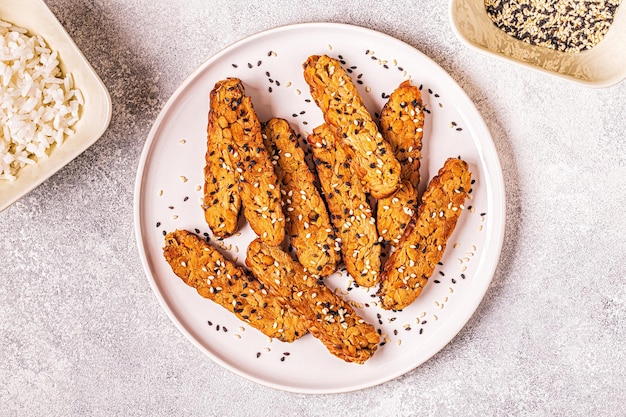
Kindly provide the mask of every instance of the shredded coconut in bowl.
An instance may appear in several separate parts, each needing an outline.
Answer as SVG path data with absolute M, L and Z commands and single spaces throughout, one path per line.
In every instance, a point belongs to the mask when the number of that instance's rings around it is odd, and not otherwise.
M 15 26 L 0 19 L 0 180 L 15 180 L 20 169 L 27 165 L 35 164 L 40 158 L 46 158 L 52 145 L 60 146 L 66 137 L 74 133 L 73 127 L 79 118 L 79 112 L 84 100 L 79 90 L 74 88 L 72 74 L 63 74 L 59 66 L 58 53 L 47 47 L 42 36 L 31 36 L 26 29 Z

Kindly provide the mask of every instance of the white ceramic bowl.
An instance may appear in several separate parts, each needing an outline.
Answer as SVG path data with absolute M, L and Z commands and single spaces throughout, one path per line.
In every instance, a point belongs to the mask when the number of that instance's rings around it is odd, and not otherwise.
M 101 80 L 65 30 L 42 0 L 1 0 L 0 5 L 0 18 L 21 27 L 28 29 L 30 34 L 41 34 L 50 48 L 59 52 L 60 64 L 64 73 L 72 72 L 75 87 L 80 90 L 85 100 L 80 119 L 74 127 L 76 133 L 66 138 L 63 145 L 50 149 L 50 156 L 33 165 L 26 166 L 19 171 L 17 180 L 11 182 L 4 180 L 0 181 L 0 212 L 43 182 L 90 146 L 104 133 L 110 122 L 112 107 L 109 93 Z
M 592 87 L 606 87 L 617 83 L 626 78 L 626 5 L 621 5 L 615 15 L 613 23 L 604 38 L 593 48 L 577 53 L 562 52 L 539 46 L 532 45 L 514 38 L 495 26 L 488 16 L 484 6 L 484 0 L 450 0 L 450 16 L 452 27 L 459 39 L 470 48 L 530 68 L 545 72 Z

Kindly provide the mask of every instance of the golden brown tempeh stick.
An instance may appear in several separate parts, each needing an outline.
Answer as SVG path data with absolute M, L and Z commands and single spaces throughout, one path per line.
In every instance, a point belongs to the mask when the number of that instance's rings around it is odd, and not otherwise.
M 313 152 L 315 165 L 336 232 L 337 238 L 340 240 L 344 263 L 348 272 L 359 286 L 371 287 L 378 283 L 380 276 L 380 258 L 381 250 L 378 240 L 378 235 L 372 211 L 358 178 L 351 168 L 351 163 L 343 148 L 336 145 L 337 140 L 328 125 L 324 124 L 314 129 L 312 133 L 307 138 Z
M 394 245 L 398 244 L 406 227 L 409 223 L 411 218 L 415 212 L 418 201 L 418 189 L 411 184 L 409 180 L 403 180 L 399 189 L 392 195 L 383 199 L 378 200 L 376 216 L 376 223 L 379 234 L 385 241 L 390 242 Z
M 305 271 L 302 266 L 279 248 L 266 245 L 258 239 L 249 244 L 246 263 L 253 273 L 260 280 L 290 302 L 292 307 L 308 321 L 308 330 L 325 345 L 331 353 L 347 362 L 363 363 L 373 355 L 377 348 L 380 338 L 375 328 L 359 317 L 351 306 Z
M 305 160 L 305 156 L 296 136 L 286 120 L 272 117 L 263 127 L 263 138 L 281 186 L 281 191 L 283 203 L 283 210 L 286 216 L 286 229 L 292 245 L 300 262 L 306 270 L 313 274 L 327 276 L 335 272 L 341 257 L 335 247 L 335 236 L 324 201 L 315 185 L 316 179 L 314 174 L 310 170 Z
M 413 186 L 417 187 L 420 180 L 420 167 L 424 120 L 423 106 L 421 93 L 418 87 L 413 85 L 408 80 L 401 83 L 389 97 L 388 101 L 382 109 L 380 118 L 381 132 L 384 138 L 390 145 L 401 166 L 401 178 L 410 181 Z
M 204 202 L 203 207 L 206 222 L 215 236 L 223 238 L 231 236 L 237 229 L 241 200 L 238 189 L 238 180 L 235 174 L 235 170 L 230 161 L 227 150 L 228 142 L 224 137 L 224 131 L 218 121 L 225 111 L 223 102 L 211 100 L 208 117 L 207 138 L 207 151 L 205 156 L 204 179 Z
M 354 156 L 354 169 L 369 193 L 376 198 L 381 198 L 391 195 L 400 185 L 401 166 L 395 157 L 389 144 L 384 140 L 371 116 L 365 106 L 357 90 L 349 76 L 338 61 L 325 55 L 321 56 L 314 55 L 309 57 L 303 65 L 304 71 L 304 77 L 310 88 L 311 94 L 314 100 L 323 113 L 325 122 L 330 126 L 343 145 L 347 145 L 350 149 Z
M 379 200 L 377 214 L 377 225 L 379 233 L 385 240 L 397 245 L 405 228 L 413 214 L 418 202 L 418 188 L 420 177 L 420 165 L 424 120 L 423 106 L 419 88 L 413 85 L 407 80 L 402 83 L 392 93 L 381 112 L 380 122 L 382 135 L 390 145 L 401 166 L 402 187 L 390 196 Z
M 166 235 L 165 239 L 164 256 L 175 274 L 188 285 L 195 288 L 200 295 L 215 302 L 233 313 L 239 318 L 269 336 L 287 342 L 291 342 L 307 333 L 306 321 L 288 305 L 286 300 L 262 284 L 247 271 L 228 260 L 215 248 L 202 239 L 185 230 L 177 230 Z
M 444 253 L 447 241 L 454 229 L 471 186 L 471 175 L 466 162 L 457 158 L 450 158 L 445 163 L 436 176 L 431 180 L 427 189 L 422 197 L 422 202 L 405 231 L 398 247 L 385 264 L 381 278 L 381 285 L 378 293 L 383 309 L 401 310 L 413 302 L 420 294 Z
M 234 168 L 238 180 L 239 190 L 244 210 L 244 215 L 257 235 L 269 244 L 278 245 L 283 241 L 285 233 L 285 220 L 282 210 L 279 184 L 268 154 L 263 142 L 260 124 L 252 105 L 251 98 L 245 95 L 244 87 L 240 79 L 228 78 L 217 83 L 211 93 L 211 101 L 221 108 L 222 112 L 217 122 L 222 130 L 231 164 Z

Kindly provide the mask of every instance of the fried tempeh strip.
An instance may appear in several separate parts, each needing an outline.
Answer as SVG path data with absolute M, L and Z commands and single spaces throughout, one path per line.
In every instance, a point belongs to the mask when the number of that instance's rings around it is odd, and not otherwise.
M 295 249 L 297 257 L 306 270 L 313 274 L 321 276 L 327 276 L 335 272 L 341 256 L 335 249 L 335 236 L 324 201 L 315 185 L 316 179 L 306 163 L 304 153 L 295 134 L 287 121 L 279 118 L 271 118 L 263 127 L 263 138 L 281 186 L 281 191 L 283 202 L 283 210 L 286 216 L 286 228 L 291 244 Z
M 361 286 L 370 287 L 378 283 L 380 276 L 380 260 L 381 248 L 378 242 L 378 235 L 372 211 L 359 179 L 353 172 L 351 162 L 343 148 L 336 145 L 337 140 L 329 126 L 324 124 L 315 128 L 307 138 L 314 156 L 314 162 L 328 208 L 331 214 L 331 219 L 335 227 L 337 237 L 341 243 L 341 250 L 346 268 L 357 284 Z
M 413 85 L 408 80 L 401 83 L 389 97 L 388 101 L 382 109 L 380 119 L 381 133 L 390 145 L 401 166 L 401 177 L 411 182 L 415 187 L 419 184 L 422 142 L 424 122 L 424 116 L 421 92 L 417 86 Z
M 238 181 L 227 151 L 228 141 L 224 136 L 224 130 L 218 121 L 224 112 L 224 103 L 214 100 L 210 100 L 210 107 L 208 116 L 207 139 L 207 151 L 205 156 L 203 208 L 206 222 L 215 236 L 223 238 L 231 236 L 237 229 L 241 200 L 238 189 Z
M 403 180 L 399 189 L 392 195 L 383 199 L 378 200 L 376 216 L 376 223 L 379 234 L 385 241 L 390 242 L 396 246 L 400 241 L 403 233 L 411 218 L 415 212 L 418 200 L 418 189 L 411 184 L 409 180 Z
M 325 55 L 314 55 L 309 57 L 303 65 L 304 71 L 304 77 L 310 88 L 311 94 L 314 100 L 323 113 L 325 122 L 332 127 L 336 136 L 341 139 L 342 146 L 347 145 L 354 155 L 354 169 L 370 194 L 376 198 L 382 198 L 390 195 L 400 186 L 400 165 L 394 155 L 390 146 L 383 138 L 360 96 L 350 77 L 341 66 L 340 62 Z
M 383 308 L 390 310 L 401 310 L 413 302 L 420 294 L 444 253 L 447 241 L 455 228 L 471 186 L 471 175 L 466 162 L 457 158 L 449 158 L 435 177 L 430 182 L 418 210 L 407 227 L 397 249 L 390 257 L 385 264 L 381 278 L 381 284 L 378 294 Z
M 378 201 L 377 225 L 380 235 L 387 241 L 398 244 L 404 230 L 411 218 L 418 204 L 418 187 L 420 179 L 420 165 L 424 120 L 424 116 L 421 93 L 418 87 L 413 85 L 408 80 L 401 83 L 390 96 L 388 101 L 382 109 L 380 119 L 381 133 L 392 149 L 401 166 L 401 188 L 390 196 Z
M 270 337 L 286 342 L 291 342 L 307 333 L 306 321 L 288 305 L 287 301 L 253 277 L 247 270 L 226 259 L 216 248 L 194 234 L 184 230 L 177 230 L 166 235 L 165 239 L 164 256 L 175 274 L 188 285 L 195 288 L 201 296 L 211 300 L 232 312 L 239 318 Z
M 380 338 L 375 328 L 359 317 L 351 306 L 327 287 L 305 271 L 302 266 L 279 248 L 268 246 L 257 239 L 248 246 L 246 263 L 256 277 L 285 299 L 290 300 L 290 305 L 307 320 L 309 332 L 321 341 L 331 353 L 347 362 L 363 363 L 373 355 L 377 348 Z
M 269 244 L 278 245 L 283 241 L 285 233 L 285 219 L 282 211 L 279 184 L 267 151 L 263 142 L 260 123 L 252 105 L 251 98 L 245 95 L 245 91 L 241 80 L 233 77 L 217 82 L 211 93 L 211 101 L 221 108 L 221 114 L 217 121 L 223 132 L 231 165 L 235 168 L 244 215 L 257 235 Z

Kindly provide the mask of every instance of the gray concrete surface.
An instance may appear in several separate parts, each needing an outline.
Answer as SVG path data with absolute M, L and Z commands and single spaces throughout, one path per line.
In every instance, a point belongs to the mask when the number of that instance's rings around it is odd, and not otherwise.
M 468 51 L 455 37 L 448 22 L 447 2 L 416 1 L 317 1 L 306 3 L 273 0 L 268 2 L 180 0 L 50 0 L 46 1 L 107 85 L 113 100 L 112 124 L 99 141 L 58 173 L 0 215 L 0 416 L 136 416 L 329 416 L 377 415 L 382 416 L 616 416 L 626 400 L 626 285 L 626 218 L 623 213 L 626 202 L 626 82 L 604 89 L 586 88 Z M 443 350 L 420 367 L 395 380 L 363 391 L 329 395 L 291 394 L 255 384 L 219 367 L 192 345 L 171 323 L 151 290 L 139 260 L 133 225 L 133 195 L 137 163 L 150 127 L 172 92 L 194 69 L 218 51 L 245 36 L 280 25 L 316 21 L 343 22 L 369 27 L 406 41 L 439 63 L 467 92 L 484 118 L 493 136 L 501 160 L 506 185 L 507 227 L 500 263 L 486 297 L 467 325 Z

